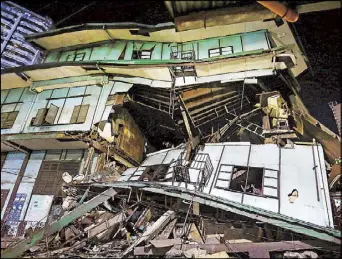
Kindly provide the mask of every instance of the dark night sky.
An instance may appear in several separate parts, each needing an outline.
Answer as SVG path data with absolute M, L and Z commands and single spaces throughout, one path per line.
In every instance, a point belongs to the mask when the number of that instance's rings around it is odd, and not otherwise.
M 302 88 L 301 94 L 306 105 L 313 116 L 337 133 L 337 128 L 331 111 L 327 102 L 334 101 L 341 102 L 341 92 L 340 88 L 341 76 L 340 26 L 340 10 L 330 10 L 305 14 L 301 14 L 299 19 L 295 24 L 297 30 L 299 34 L 314 72 L 314 77 L 308 74 L 299 80 Z M 62 23 L 56 27 L 62 27 L 84 23 L 119 22 L 136 22 L 148 24 L 152 24 L 173 21 L 162 1 L 123 0 L 125 1 L 99 1 Z M 32 11 L 44 16 L 48 16 L 56 23 L 94 1 L 84 1 L 80 2 L 66 1 L 40 1 L 32 2 L 21 0 L 14 1 L 12 1 L 27 8 Z

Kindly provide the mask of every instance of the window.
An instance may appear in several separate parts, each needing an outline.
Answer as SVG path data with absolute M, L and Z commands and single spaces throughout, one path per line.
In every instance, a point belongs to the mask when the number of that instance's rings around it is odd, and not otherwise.
M 60 108 L 55 105 L 51 104 L 50 107 L 51 108 L 42 108 L 38 110 L 37 114 L 32 123 L 33 126 L 37 126 L 49 124 L 49 125 L 53 125 L 57 115 L 59 109 Z
M 25 89 L 23 88 L 15 88 L 17 89 L 5 90 L 1 91 L 1 129 L 8 129 L 12 128 L 16 119 L 20 109 L 23 103 Z
M 221 164 L 215 186 L 216 188 L 235 191 L 244 193 L 248 193 L 256 195 L 261 195 L 265 196 L 278 197 L 277 191 L 278 185 L 277 177 L 278 171 L 267 169 L 255 167 L 236 166 Z
M 131 35 L 135 35 L 148 36 L 148 37 L 150 36 L 149 32 L 145 31 L 141 29 L 139 30 L 129 30 L 131 34 Z
M 74 55 L 75 54 L 67 55 L 66 60 L 67 61 L 83 61 L 86 54 L 85 52 L 81 52 L 83 53 L 78 53 Z
M 59 62 L 68 61 L 78 61 L 89 60 L 91 55 L 92 51 L 93 48 L 84 48 L 86 49 L 74 50 L 73 50 L 61 52 L 60 53 L 58 60 Z
M 86 53 L 79 53 L 75 55 L 74 61 L 83 61 L 84 57 L 85 57 Z
M 49 94 L 50 97 L 46 99 L 48 102 L 46 107 L 39 109 L 36 116 L 32 120 L 31 126 L 51 125 L 58 124 L 83 123 L 85 122 L 88 111 L 90 104 L 83 104 L 90 101 L 86 98 L 91 95 L 87 93 L 85 85 L 80 87 L 65 88 L 55 89 Z
M 75 107 L 72 114 L 70 121 L 70 123 L 84 123 L 86 120 L 87 113 L 89 108 L 89 104 L 87 105 L 81 105 L 75 106 Z
M 152 51 L 148 50 L 133 50 L 132 59 L 151 59 L 151 57 Z
M 1 113 L 1 129 L 7 129 L 12 128 L 17 116 L 19 112 L 17 111 L 13 111 L 15 112 L 9 112 Z
M 233 47 L 231 46 L 227 46 L 229 47 L 222 47 L 213 49 L 209 49 L 209 57 L 214 57 L 224 55 L 232 54 L 233 52 Z

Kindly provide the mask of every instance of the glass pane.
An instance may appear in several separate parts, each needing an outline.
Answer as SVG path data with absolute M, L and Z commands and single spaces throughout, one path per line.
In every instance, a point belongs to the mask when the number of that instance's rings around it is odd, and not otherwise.
M 19 101 L 21 102 L 29 100 L 33 100 L 33 99 L 36 94 L 31 92 L 30 93 L 29 87 L 25 87 L 27 88 L 24 88 L 24 91 Z
M 59 160 L 62 152 L 62 150 L 48 150 L 47 152 L 44 160 Z
M 83 61 L 84 58 L 86 53 L 79 53 L 75 55 L 75 61 Z
M 63 52 L 60 57 L 59 60 L 59 62 L 67 61 L 71 61 L 69 60 L 66 59 L 70 59 L 72 56 L 72 60 L 71 58 L 72 61 L 75 53 L 75 51 L 66 51 L 68 52 Z
M 233 166 L 227 165 L 221 165 L 220 170 L 220 171 L 231 172 L 233 168 Z
M 79 97 L 77 98 L 68 98 L 65 103 L 58 122 L 59 124 L 70 123 L 70 120 L 75 106 L 80 105 L 81 105 L 83 97 Z
M 58 89 L 54 89 L 52 94 L 51 98 L 62 98 L 66 97 L 68 92 L 69 88 L 62 88 Z
M 221 52 L 219 50 L 219 49 L 212 49 L 208 51 L 212 54 Z
M 268 49 L 268 46 L 265 34 L 265 32 L 252 32 L 254 33 L 249 33 L 242 35 L 242 38 L 244 52 L 245 51 L 260 50 L 264 50 Z
M 59 107 L 57 114 L 54 121 L 54 124 L 57 124 L 58 123 L 58 119 L 62 111 L 62 108 L 64 104 L 65 99 L 59 99 L 55 100 L 50 100 L 48 103 L 47 108 L 50 108 L 52 104 L 53 105 L 54 105 L 58 107 Z
M 264 187 L 263 194 L 266 195 L 276 197 L 278 196 L 278 190 L 276 189 Z
M 272 177 L 277 178 L 277 175 L 278 171 L 272 170 L 268 170 L 266 168 L 264 173 L 265 177 Z
M 230 173 L 226 172 L 220 172 L 219 175 L 219 179 L 228 180 L 232 179 L 231 178 L 231 173 L 229 172 Z
M 21 107 L 22 107 L 23 103 L 18 103 L 16 106 L 15 110 L 13 111 L 20 111 Z
M 83 95 L 84 95 L 86 87 L 84 86 L 80 87 L 76 87 L 70 88 L 70 93 L 69 91 L 68 97 Z
M 6 112 L 10 112 L 14 111 L 17 104 L 6 104 L 8 105 L 3 105 L 1 109 L 1 113 Z
M 264 186 L 268 186 L 277 187 L 277 179 L 269 178 L 264 178 Z
M 232 47 L 226 47 L 222 48 L 222 55 L 232 54 L 233 52 Z
M 17 88 L 15 89 L 11 89 L 4 103 L 20 102 L 19 101 L 19 100 L 24 89 L 22 88 Z
M 228 190 L 229 185 L 229 181 L 227 181 L 217 180 L 216 185 L 216 187 L 227 188 Z
M 67 154 L 66 155 L 65 160 L 81 160 L 82 156 L 83 158 L 83 152 L 85 151 L 81 150 L 67 150 Z
M 2 90 L 1 93 L 1 102 L 2 104 L 5 100 L 9 92 L 9 90 Z

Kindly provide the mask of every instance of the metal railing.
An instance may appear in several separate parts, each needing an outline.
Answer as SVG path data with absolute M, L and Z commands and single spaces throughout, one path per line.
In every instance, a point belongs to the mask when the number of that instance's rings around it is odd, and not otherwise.
M 189 183 L 194 183 L 198 184 L 200 189 L 207 184 L 213 171 L 213 166 L 209 154 L 205 153 L 198 153 L 189 161 L 185 161 L 185 152 L 182 152 L 180 156 L 176 162 L 173 168 L 174 170 L 173 181 Z M 197 182 L 193 182 L 190 178 L 189 169 L 193 169 L 198 170 L 198 175 Z

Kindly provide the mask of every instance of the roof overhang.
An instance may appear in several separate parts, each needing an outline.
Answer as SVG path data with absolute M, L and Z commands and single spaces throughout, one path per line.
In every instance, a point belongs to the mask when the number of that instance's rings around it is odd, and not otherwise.
M 32 86 L 38 83 L 40 87 L 51 85 L 49 81 L 52 80 L 61 79 L 57 84 L 63 84 L 67 87 L 74 86 L 77 82 L 68 81 L 68 78 L 89 76 L 122 75 L 166 82 L 171 82 L 171 77 L 169 69 L 170 66 L 195 66 L 196 72 L 198 78 L 222 74 L 233 73 L 250 70 L 271 69 L 285 69 L 289 67 L 283 62 L 274 62 L 275 53 L 283 56 L 289 46 L 274 49 L 267 51 L 255 51 L 248 54 L 244 53 L 240 56 L 234 57 L 223 57 L 206 59 L 190 63 L 185 60 L 164 62 L 166 61 L 155 61 L 149 60 L 146 62 L 141 60 L 137 61 L 97 62 L 67 62 L 47 63 L 11 68 L 2 70 L 1 79 L 1 84 L 3 89 L 8 89 Z M 293 66 L 296 58 L 292 54 L 288 53 L 288 59 Z M 88 78 L 83 81 L 94 80 L 99 80 L 94 78 Z

